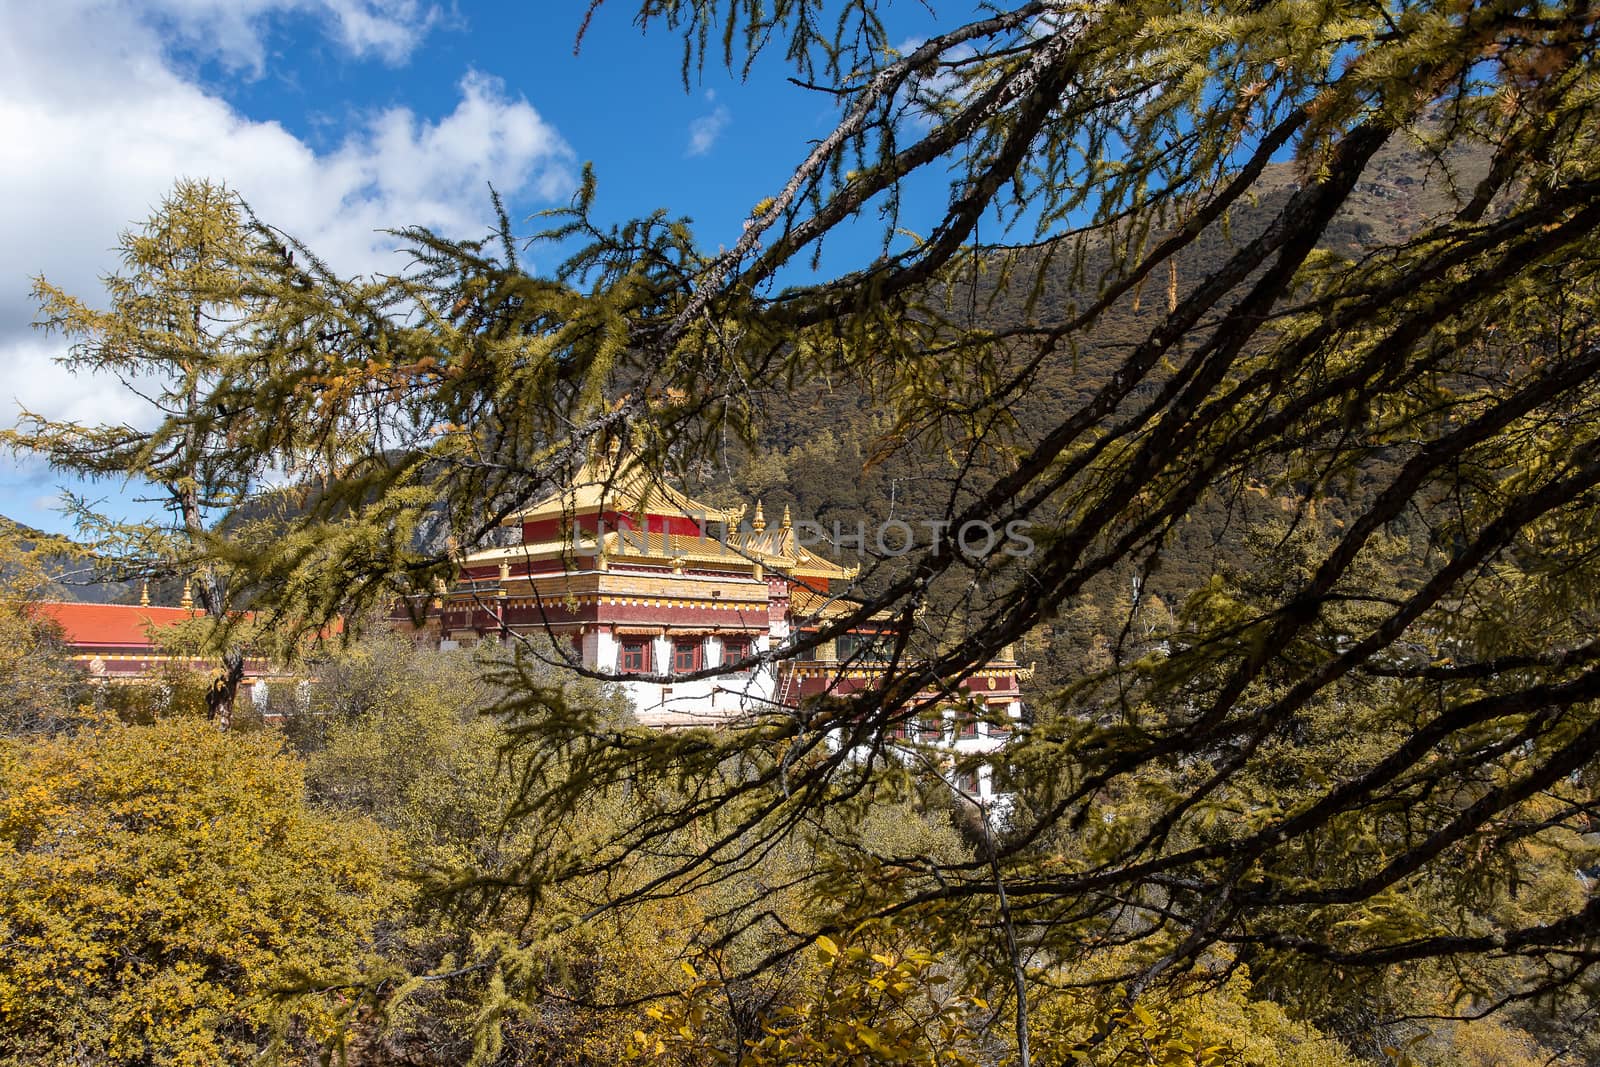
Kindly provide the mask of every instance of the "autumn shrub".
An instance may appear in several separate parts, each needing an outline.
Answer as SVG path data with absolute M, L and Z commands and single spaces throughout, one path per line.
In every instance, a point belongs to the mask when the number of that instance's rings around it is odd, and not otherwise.
M 397 883 L 388 876 L 388 837 L 368 820 L 323 815 L 307 807 L 299 762 L 283 753 L 272 734 L 222 734 L 201 720 L 181 718 L 139 726 L 110 721 L 69 737 L 0 741 L 0 1063 L 202 1065 L 244 1061 L 270 1047 L 317 1043 L 332 1034 L 340 1004 L 336 995 L 277 996 L 298 973 L 351 973 L 363 967 L 373 921 L 397 901 Z

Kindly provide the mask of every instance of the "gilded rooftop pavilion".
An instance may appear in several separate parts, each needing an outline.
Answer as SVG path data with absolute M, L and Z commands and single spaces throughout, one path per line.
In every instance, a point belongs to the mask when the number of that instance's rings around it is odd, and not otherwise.
M 417 638 L 449 649 L 508 634 L 546 636 L 568 647 L 582 667 L 616 677 L 644 724 L 661 727 L 725 724 L 826 694 L 846 695 L 875 685 L 883 670 L 872 661 L 872 645 L 881 629 L 868 620 L 792 659 L 760 659 L 796 635 L 813 634 L 860 607 L 844 593 L 856 571 L 814 554 L 801 543 L 786 511 L 770 525 L 759 502 L 751 514 L 702 505 L 655 476 L 641 463 L 614 451 L 580 466 L 564 489 L 506 519 L 521 532 L 520 543 L 478 551 L 461 559 L 459 582 L 430 599 L 417 623 L 404 607 L 396 613 L 396 624 L 413 627 Z M 963 679 L 963 687 L 988 713 L 921 722 L 919 738 L 962 752 L 998 749 L 1021 716 L 1020 667 L 1008 654 Z M 980 796 L 991 793 L 988 771 L 961 784 Z

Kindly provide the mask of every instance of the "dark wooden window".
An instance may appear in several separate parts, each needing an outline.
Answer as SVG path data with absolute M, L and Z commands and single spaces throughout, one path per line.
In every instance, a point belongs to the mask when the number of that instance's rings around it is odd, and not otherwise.
M 889 660 L 893 645 L 892 638 L 888 635 L 856 633 L 848 633 L 839 636 L 836 640 L 838 660 L 842 662 L 863 663 L 885 662 Z
M 729 637 L 723 639 L 723 645 L 722 664 L 729 665 L 736 663 L 750 655 L 751 649 L 750 639 L 746 637 Z
M 648 638 L 625 638 L 622 643 L 620 657 L 620 666 L 623 673 L 648 673 L 651 669 L 651 660 L 650 647 L 652 643 Z
M 958 737 L 970 739 L 978 737 L 978 724 L 977 719 L 972 713 L 964 711 L 959 713 L 957 717 L 958 727 Z
M 678 672 L 691 672 L 699 669 L 701 664 L 701 651 L 702 643 L 698 640 L 679 639 L 674 642 L 673 649 L 673 671 Z

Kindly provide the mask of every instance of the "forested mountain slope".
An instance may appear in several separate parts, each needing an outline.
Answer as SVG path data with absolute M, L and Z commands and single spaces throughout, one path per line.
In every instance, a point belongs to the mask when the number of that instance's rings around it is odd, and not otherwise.
M 846 382 L 818 380 L 798 384 L 772 383 L 759 391 L 763 430 L 753 449 L 731 444 L 721 469 L 701 472 L 700 490 L 722 504 L 763 499 L 770 517 L 784 509 L 846 539 L 865 528 L 867 555 L 874 555 L 874 531 L 887 519 L 902 519 L 923 531 L 961 497 L 962 465 L 993 460 L 900 445 L 879 403 Z M 1208 495 L 1189 518 L 1171 529 L 1148 574 L 1123 567 L 1040 631 L 1025 654 L 1037 662 L 1042 685 L 1062 684 L 1090 663 L 1104 665 L 1117 641 L 1168 626 L 1184 600 L 1217 572 L 1254 570 L 1282 537 L 1317 538 L 1344 526 L 1361 486 L 1376 486 L 1403 459 L 1401 448 L 1373 446 L 1354 469 L 1292 472 L 1266 468 Z M 1129 350 L 1160 324 L 1169 307 L 1263 229 L 1298 187 L 1303 177 L 1292 163 L 1269 164 L 1253 202 L 1211 226 L 1176 257 L 1176 268 L 1115 301 L 1072 346 L 1062 346 L 1037 367 L 1012 409 L 1015 441 L 1026 444 L 1094 396 Z M 926 298 L 941 313 L 979 331 L 1047 327 L 1070 320 L 1098 295 L 1117 258 L 1135 259 L 1129 236 L 1092 233 L 972 256 Z M 1466 202 L 1488 164 L 1487 151 L 1459 143 L 1443 158 L 1397 140 L 1380 151 L 1356 191 L 1326 231 L 1320 246 L 1329 255 L 1359 262 L 1371 249 L 1391 245 Z M 1406 582 L 1408 555 L 1428 550 L 1427 516 L 1412 515 L 1393 523 L 1395 582 Z M 863 579 L 868 588 L 887 582 L 895 564 L 881 560 L 877 571 L 867 559 Z M 1158 386 L 1153 382 L 1134 390 L 1126 407 L 1148 402 Z M 848 543 L 838 557 L 845 562 L 863 562 Z M 1164 236 L 1156 232 L 1145 236 L 1146 247 Z

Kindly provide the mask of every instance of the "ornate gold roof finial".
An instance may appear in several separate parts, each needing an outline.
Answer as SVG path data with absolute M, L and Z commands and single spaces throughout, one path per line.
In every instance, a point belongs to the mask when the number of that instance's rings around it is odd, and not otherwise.
M 149 588 L 149 584 L 147 579 L 141 582 L 141 592 L 139 604 L 142 607 L 150 607 Z
M 191 587 L 193 579 L 191 578 L 184 581 L 182 597 L 180 603 L 180 607 L 186 610 L 193 610 L 193 601 Z
M 752 530 L 758 534 L 765 532 L 766 522 L 762 502 L 758 500 L 756 504 L 752 524 Z
M 785 505 L 780 524 L 780 529 L 786 531 L 791 530 L 791 515 L 789 506 Z

